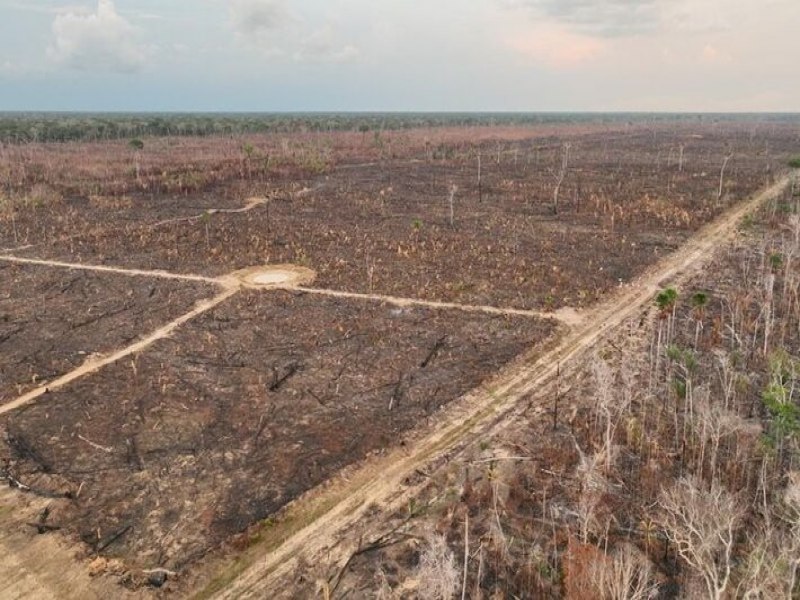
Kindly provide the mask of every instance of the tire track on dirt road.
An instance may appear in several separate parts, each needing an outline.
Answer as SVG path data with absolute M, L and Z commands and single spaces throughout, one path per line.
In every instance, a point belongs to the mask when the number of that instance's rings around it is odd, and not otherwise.
M 267 540 L 256 545 L 220 570 L 216 578 L 194 595 L 199 598 L 233 599 L 271 597 L 291 597 L 292 587 L 288 584 L 296 565 L 343 565 L 360 543 L 346 535 L 356 530 L 367 539 L 380 530 L 380 518 L 402 508 L 421 484 L 407 485 L 409 478 L 442 456 L 477 439 L 503 422 L 527 395 L 548 385 L 564 367 L 573 368 L 583 354 L 590 351 L 599 339 L 641 311 L 667 282 L 673 284 L 688 277 L 710 259 L 715 248 L 735 234 L 737 225 L 744 216 L 785 189 L 796 173 L 792 173 L 756 196 L 739 204 L 699 231 L 681 247 L 595 309 L 550 349 L 528 363 L 518 362 L 488 386 L 475 390 L 445 412 L 437 426 L 428 426 L 412 441 L 381 456 L 370 459 L 354 470 L 307 494 L 288 506 L 264 535 Z M 379 514 L 367 520 L 367 512 Z M 374 531 L 365 531 L 372 523 Z

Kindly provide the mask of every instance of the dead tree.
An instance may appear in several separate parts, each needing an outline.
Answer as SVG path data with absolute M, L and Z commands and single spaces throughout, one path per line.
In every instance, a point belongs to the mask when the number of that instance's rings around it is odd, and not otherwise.
M 776 276 L 772 271 L 766 274 L 764 281 L 764 299 L 762 309 L 764 317 L 764 334 L 763 353 L 766 357 L 768 353 L 770 337 L 774 320 L 773 309 L 774 295 L 774 291 Z
M 800 551 L 800 533 L 796 525 L 788 532 L 766 528 L 756 534 L 751 541 L 751 549 L 744 562 L 744 575 L 735 596 L 748 600 L 758 600 L 764 598 L 791 600 L 796 597 L 796 591 L 800 562 L 798 555 Z
M 560 170 L 556 173 L 554 173 L 555 183 L 553 194 L 553 209 L 555 214 L 558 214 L 559 193 L 567 172 L 569 161 L 569 156 L 571 145 L 570 143 L 564 143 L 562 147 L 561 163 Z
M 594 379 L 596 394 L 595 399 L 598 411 L 603 416 L 603 449 L 605 469 L 606 474 L 610 473 L 612 467 L 614 455 L 613 441 L 619 418 L 628 408 L 627 403 L 629 398 L 625 395 L 615 394 L 614 385 L 614 375 L 607 363 L 597 356 L 592 364 L 592 371 Z
M 729 162 L 733 155 L 732 153 L 728 153 L 724 158 L 720 173 L 720 180 L 717 201 L 718 199 L 718 203 L 722 198 L 724 186 L 724 176 L 726 168 Z
M 659 498 L 660 513 L 657 520 L 662 526 L 669 541 L 673 544 L 681 558 L 700 575 L 710 598 L 720 600 L 726 596 L 734 563 L 733 549 L 739 524 L 744 514 L 737 498 L 714 481 L 710 487 L 699 479 L 682 478 L 673 487 L 663 490 Z
M 581 542 L 587 545 L 591 533 L 601 535 L 608 527 L 608 523 L 603 523 L 600 514 L 603 500 L 609 489 L 609 481 L 603 473 L 602 465 L 606 463 L 610 448 L 602 448 L 597 452 L 591 455 L 587 454 L 575 443 L 579 458 L 575 474 L 575 479 L 580 482 L 580 493 L 576 508 L 577 517 Z
M 455 184 L 451 184 L 450 188 L 448 201 L 449 205 L 449 223 L 451 227 L 454 227 L 454 203 L 455 195 L 458 190 L 458 188 Z
M 725 439 L 735 440 L 737 433 L 747 429 L 747 423 L 735 413 L 729 410 L 719 403 L 711 400 L 710 393 L 707 387 L 700 387 L 695 395 L 695 409 L 694 414 L 690 415 L 696 438 L 699 445 L 698 472 L 702 475 L 707 455 L 709 464 L 710 478 L 712 482 L 717 480 L 718 465 L 725 462 L 719 460 L 720 447 Z
M 770 598 L 791 600 L 797 597 L 796 590 L 800 572 L 800 479 L 795 471 L 789 474 L 788 481 L 780 504 L 782 527 L 773 527 L 768 517 L 765 526 L 749 537 L 750 551 L 744 563 L 744 573 L 735 597 L 751 600 Z M 765 516 L 769 517 L 770 513 L 769 507 L 765 504 Z
M 420 555 L 418 571 L 418 578 L 420 585 L 418 592 L 420 598 L 426 600 L 449 600 L 454 597 L 458 588 L 460 573 L 456 567 L 454 555 L 448 546 L 446 538 L 442 535 L 434 533 L 427 540 L 427 546 Z
M 602 598 L 610 600 L 648 600 L 656 596 L 658 589 L 653 568 L 647 557 L 633 545 L 628 543 L 617 550 L 609 557 L 602 561 L 596 560 L 591 563 L 589 569 L 589 577 L 595 589 L 602 593 Z
M 477 183 L 479 195 L 479 202 L 482 202 L 482 158 L 479 150 L 477 158 Z

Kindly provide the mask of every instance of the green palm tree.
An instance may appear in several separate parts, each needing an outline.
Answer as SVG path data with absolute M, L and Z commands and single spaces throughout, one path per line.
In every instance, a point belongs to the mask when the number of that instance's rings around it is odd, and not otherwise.
M 674 309 L 679 295 L 675 289 L 670 287 L 663 290 L 656 295 L 655 302 L 659 310 L 659 316 L 663 321 Z
M 666 341 L 664 345 L 668 345 L 671 337 L 671 319 L 667 320 L 674 312 L 678 298 L 678 294 L 675 289 L 670 287 L 663 290 L 656 295 L 655 299 L 655 303 L 659 310 L 659 323 L 656 346 L 655 347 L 655 358 L 651 370 L 651 383 L 658 378 L 660 370 L 662 340 L 664 320 L 667 321 Z

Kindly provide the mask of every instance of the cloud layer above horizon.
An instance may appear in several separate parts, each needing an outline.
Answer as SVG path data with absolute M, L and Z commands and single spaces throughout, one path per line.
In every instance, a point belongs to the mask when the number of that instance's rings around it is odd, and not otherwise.
M 794 0 L 547 0 L 439 0 L 434 3 L 412 3 L 400 0 L 173 0 L 0 0 L 0 22 L 7 25 L 0 39 L 0 110 L 128 110 L 285 111 L 340 110 L 699 111 L 800 111 L 800 80 L 793 71 L 800 44 L 793 28 L 800 20 L 800 4 Z

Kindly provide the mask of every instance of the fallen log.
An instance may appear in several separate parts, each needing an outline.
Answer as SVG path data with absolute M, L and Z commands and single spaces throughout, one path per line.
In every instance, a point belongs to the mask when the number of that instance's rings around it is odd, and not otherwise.
M 132 524 L 128 524 L 113 533 L 97 546 L 96 552 L 101 552 L 114 543 L 118 540 L 130 530 L 133 528 Z

